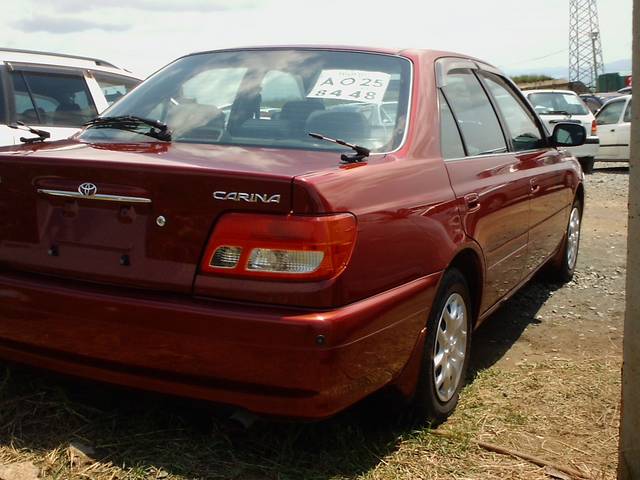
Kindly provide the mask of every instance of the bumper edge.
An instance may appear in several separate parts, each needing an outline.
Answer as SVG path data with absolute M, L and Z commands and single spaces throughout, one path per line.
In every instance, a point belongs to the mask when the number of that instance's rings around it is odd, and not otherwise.
M 94 288 L 78 289 L 38 278 L 0 276 L 0 357 L 70 375 L 136 388 L 237 406 L 260 414 L 311 419 L 328 417 L 392 382 L 404 368 L 423 326 L 441 273 L 436 273 L 341 308 L 321 312 L 262 306 L 227 304 L 220 302 L 196 302 L 190 298 L 176 299 L 124 296 Z M 317 335 L 323 335 L 327 343 L 316 344 Z

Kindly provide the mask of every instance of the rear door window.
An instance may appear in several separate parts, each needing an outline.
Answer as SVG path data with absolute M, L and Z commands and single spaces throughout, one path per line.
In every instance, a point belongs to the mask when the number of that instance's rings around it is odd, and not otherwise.
M 506 152 L 507 148 L 506 142 L 496 114 L 486 94 L 479 81 L 470 70 L 459 70 L 448 73 L 446 84 L 442 89 L 461 131 L 467 150 L 468 155 L 477 155 Z
M 503 79 L 496 75 L 485 72 L 480 73 L 493 97 L 503 117 L 515 151 L 519 151 L 540 148 L 545 145 L 541 132 L 532 115 Z
M 3 80 L 3 76 L 5 75 L 5 71 L 4 67 L 0 67 L 0 124 L 7 124 L 7 119 L 6 104 L 4 87 Z
M 624 116 L 623 120 L 625 123 L 629 123 L 631 122 L 632 114 L 632 100 L 630 99 L 627 105 Z
M 608 103 L 604 106 L 597 116 L 596 119 L 598 125 L 616 124 L 619 120 L 623 111 L 625 103 L 624 101 L 616 101 Z
M 440 127 L 440 135 L 441 151 L 444 159 L 460 158 L 465 156 L 465 153 L 461 137 L 454 118 L 444 96 L 439 92 Z
M 134 79 L 98 73 L 94 73 L 94 77 L 102 91 L 108 104 L 111 105 L 135 88 L 140 82 Z
M 97 111 L 90 96 L 84 78 L 79 74 L 66 74 L 17 71 L 12 73 L 17 120 L 22 121 L 27 124 L 38 125 L 68 127 L 79 127 L 87 121 L 97 116 Z

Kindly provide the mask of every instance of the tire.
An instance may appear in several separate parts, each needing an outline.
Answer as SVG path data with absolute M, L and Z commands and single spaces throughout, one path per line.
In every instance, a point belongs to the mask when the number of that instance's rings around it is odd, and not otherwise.
M 582 206 L 580 201 L 576 199 L 572 206 L 562 246 L 559 254 L 561 257 L 557 258 L 551 264 L 551 272 L 552 279 L 562 283 L 566 283 L 572 280 L 574 275 L 579 251 L 580 241 L 580 232 L 582 221 Z
M 428 319 L 426 336 L 421 370 L 413 402 L 414 417 L 417 422 L 437 425 L 444 421 L 453 411 L 458 403 L 459 393 L 465 382 L 468 367 L 471 341 L 472 309 L 466 278 L 456 269 L 449 269 L 444 275 Z M 446 348 L 440 344 L 444 341 L 451 342 L 451 337 L 445 336 L 448 331 L 455 337 L 454 343 L 449 343 Z M 448 381 L 445 369 L 449 372 Z
M 580 166 L 581 164 L 582 169 L 585 174 L 592 174 L 594 169 L 595 160 L 594 157 L 583 157 L 579 159 Z

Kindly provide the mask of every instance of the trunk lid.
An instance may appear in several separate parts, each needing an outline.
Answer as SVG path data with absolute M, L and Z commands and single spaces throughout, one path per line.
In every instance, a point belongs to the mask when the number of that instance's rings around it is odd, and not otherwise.
M 217 217 L 228 210 L 286 214 L 292 207 L 292 178 L 298 175 L 338 165 L 337 153 L 200 145 L 153 143 L 130 145 L 90 145 L 70 140 L 27 147 L 0 149 L 0 264 L 9 269 L 40 273 L 86 281 L 167 291 L 190 292 L 203 250 Z

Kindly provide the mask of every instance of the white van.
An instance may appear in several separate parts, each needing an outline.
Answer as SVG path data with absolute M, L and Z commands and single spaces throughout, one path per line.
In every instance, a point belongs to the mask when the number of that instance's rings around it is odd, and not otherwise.
M 34 51 L 0 48 L 0 146 L 18 144 L 23 139 L 38 138 L 23 126 L 16 127 L 21 123 L 29 127 L 48 132 L 51 140 L 63 139 L 75 134 L 84 123 L 94 118 L 111 104 L 137 86 L 142 80 L 135 75 L 100 59 Z

